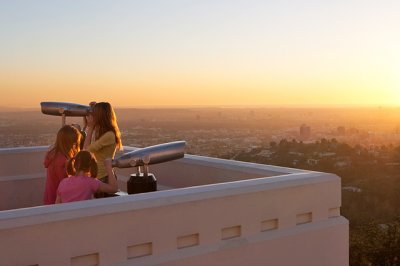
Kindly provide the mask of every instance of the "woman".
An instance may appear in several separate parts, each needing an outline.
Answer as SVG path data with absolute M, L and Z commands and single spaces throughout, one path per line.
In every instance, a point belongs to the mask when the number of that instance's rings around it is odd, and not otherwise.
M 117 124 L 117 119 L 114 111 L 111 105 L 107 102 L 101 102 L 97 103 L 91 103 L 92 108 L 92 112 L 87 118 L 86 138 L 84 144 L 84 149 L 93 153 L 97 161 L 98 162 L 103 162 L 106 158 L 110 158 L 114 159 L 115 154 L 117 150 L 121 150 L 122 148 L 121 136 L 119 128 Z M 103 182 L 108 184 L 108 175 L 103 163 L 98 163 L 98 172 L 97 178 Z M 95 197 L 104 197 L 108 195 L 98 193 Z M 95 141 L 91 141 L 93 137 Z

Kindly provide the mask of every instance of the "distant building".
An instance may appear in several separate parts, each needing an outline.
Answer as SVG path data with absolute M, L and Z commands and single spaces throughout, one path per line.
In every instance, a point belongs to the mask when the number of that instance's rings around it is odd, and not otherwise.
M 337 129 L 337 131 L 338 135 L 342 136 L 346 135 L 346 130 L 344 126 L 339 126 Z
M 360 193 L 362 192 L 362 189 L 358 188 L 359 187 L 348 186 L 346 187 L 342 187 L 342 190 L 351 192 Z
M 300 139 L 302 140 L 306 140 L 310 138 L 311 134 L 311 127 L 305 124 L 304 124 L 300 126 Z
M 341 169 L 349 167 L 351 164 L 350 162 L 346 161 L 338 161 L 333 165 L 338 168 L 343 168 Z
M 350 135 L 354 135 L 359 134 L 359 130 L 355 128 L 350 128 L 347 133 Z
M 311 166 L 317 165 L 319 162 L 319 160 L 315 159 L 307 159 L 307 164 Z
M 293 155 L 301 157 L 302 156 L 304 156 L 304 153 L 292 151 L 288 152 L 289 155 Z
M 384 166 L 399 166 L 400 164 L 399 162 L 389 162 L 384 164 L 386 165 Z
M 321 158 L 331 157 L 336 156 L 336 153 L 332 152 L 322 152 L 318 153 L 318 156 Z
M 275 153 L 269 150 L 262 150 L 261 152 L 256 155 L 259 156 L 268 158 L 273 157 L 271 156 Z

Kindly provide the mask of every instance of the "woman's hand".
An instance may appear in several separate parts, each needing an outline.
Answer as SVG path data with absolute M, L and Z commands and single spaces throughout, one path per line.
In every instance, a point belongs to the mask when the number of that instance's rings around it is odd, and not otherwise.
M 94 120 L 93 115 L 89 114 L 90 115 L 86 116 L 86 121 L 87 127 L 92 128 L 94 127 Z
M 86 129 L 85 127 L 86 136 L 84 141 L 83 150 L 88 150 L 88 149 L 90 145 L 92 140 L 92 136 L 94 129 L 94 120 L 92 115 L 90 114 L 85 118 L 86 124 Z
M 87 127 L 87 120 L 86 116 L 83 116 L 83 131 L 85 131 Z
M 91 112 L 89 112 L 89 115 L 84 117 L 84 123 L 87 127 L 92 128 L 94 127 L 94 120 L 93 116 Z M 93 107 L 97 104 L 95 103 L 97 102 L 93 101 L 89 103 L 90 108 L 93 109 Z

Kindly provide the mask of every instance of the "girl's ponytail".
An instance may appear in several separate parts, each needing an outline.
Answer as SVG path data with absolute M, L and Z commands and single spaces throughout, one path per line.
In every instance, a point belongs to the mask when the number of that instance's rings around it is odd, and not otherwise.
M 96 178 L 98 173 L 98 168 L 96 159 L 92 156 L 90 162 L 90 171 L 91 177 Z
M 83 151 L 77 152 L 77 155 L 69 160 L 67 166 L 67 173 L 70 175 L 75 175 L 80 172 L 82 171 L 86 173 L 89 172 L 91 176 L 95 178 L 97 175 L 98 169 L 96 160 L 93 154 L 88 151 Z
M 70 159 L 69 160 L 67 164 L 66 171 L 67 169 L 67 174 L 70 175 L 74 175 L 76 174 L 75 165 L 74 167 L 75 163 L 75 159 L 77 158 L 73 157 Z

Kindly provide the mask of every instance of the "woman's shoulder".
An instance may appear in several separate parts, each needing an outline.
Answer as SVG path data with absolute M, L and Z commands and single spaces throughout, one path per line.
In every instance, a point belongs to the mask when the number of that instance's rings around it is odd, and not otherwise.
M 104 138 L 115 137 L 115 133 L 111 130 L 105 132 L 99 136 L 99 139 Z
M 103 134 L 103 136 L 114 137 L 115 137 L 115 133 L 111 130 L 108 131 Z
M 110 130 L 110 131 L 105 132 L 100 138 L 101 139 L 106 140 L 115 141 L 115 136 L 116 136 L 114 132 Z

